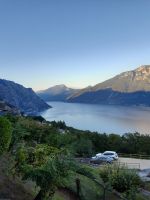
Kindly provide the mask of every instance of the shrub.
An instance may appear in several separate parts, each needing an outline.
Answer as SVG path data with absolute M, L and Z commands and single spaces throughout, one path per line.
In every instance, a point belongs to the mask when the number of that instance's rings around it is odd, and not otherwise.
M 136 172 L 136 171 L 131 170 L 123 168 L 121 169 L 117 170 L 119 171 L 114 171 L 111 176 L 110 179 L 111 184 L 113 188 L 117 190 L 119 192 L 123 192 L 128 191 L 132 188 L 137 188 L 140 183 L 140 179 Z
M 123 193 L 129 191 L 133 188 L 135 189 L 139 186 L 141 182 L 139 177 L 136 171 L 134 170 L 129 169 L 125 167 L 122 167 L 118 165 L 111 165 L 113 166 L 109 166 L 100 170 L 100 175 L 104 182 L 109 182 L 112 187 L 119 192 Z
M 102 178 L 103 182 L 105 183 L 109 182 L 110 173 L 110 169 L 107 165 L 106 167 L 102 168 L 99 173 L 101 178 Z
M 11 124 L 8 119 L 7 119 L 4 117 L 0 117 L 0 154 L 2 154 L 4 152 L 8 150 L 11 140 L 12 134 L 12 129 Z

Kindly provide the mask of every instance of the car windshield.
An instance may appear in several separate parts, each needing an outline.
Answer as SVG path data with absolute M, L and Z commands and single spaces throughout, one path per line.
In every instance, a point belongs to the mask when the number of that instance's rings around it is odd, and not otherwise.
M 104 153 L 104 155 L 110 155 L 110 156 L 115 154 L 111 153 Z

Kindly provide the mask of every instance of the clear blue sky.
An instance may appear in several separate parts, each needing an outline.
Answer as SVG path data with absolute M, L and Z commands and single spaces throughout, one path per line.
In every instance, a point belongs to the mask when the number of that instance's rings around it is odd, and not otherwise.
M 62 83 L 75 88 L 93 85 L 109 78 L 123 71 L 134 69 L 140 65 L 145 64 L 150 64 L 150 0 L 0 0 L 0 78 L 3 78 L 15 81 L 27 87 L 31 87 L 36 90 L 46 88 L 53 85 Z

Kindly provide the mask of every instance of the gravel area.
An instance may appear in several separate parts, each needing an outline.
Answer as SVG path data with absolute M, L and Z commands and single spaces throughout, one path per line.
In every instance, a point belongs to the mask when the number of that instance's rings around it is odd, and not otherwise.
M 141 169 L 139 170 L 150 169 L 150 160 L 142 159 L 128 158 L 124 158 L 120 157 L 119 160 L 119 162 L 126 164 L 127 164 L 128 167 L 139 169 L 137 168 Z

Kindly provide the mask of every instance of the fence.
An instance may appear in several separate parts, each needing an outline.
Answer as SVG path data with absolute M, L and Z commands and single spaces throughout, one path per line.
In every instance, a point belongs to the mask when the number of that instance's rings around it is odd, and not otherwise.
M 150 160 L 150 155 L 138 154 L 125 154 L 119 153 L 119 155 L 118 153 L 119 157 L 131 158 L 142 159 Z
M 98 182 L 95 178 L 93 181 L 93 183 L 97 183 L 95 184 L 97 185 L 99 190 L 101 190 L 101 193 L 98 195 L 100 196 L 95 199 L 99 198 L 97 199 L 102 200 L 106 200 L 110 199 L 109 200 L 113 198 L 114 199 L 118 198 L 116 199 L 119 200 L 128 200 L 122 196 L 122 194 L 113 189 L 112 188 L 108 183 L 102 183 Z M 78 198 L 78 200 L 83 200 L 85 199 L 83 195 L 84 192 L 82 190 L 83 186 L 82 183 L 82 179 L 81 181 L 78 177 L 75 181 L 76 183 L 76 190 L 74 187 L 75 191 L 73 191 L 77 194 Z
M 127 167 L 127 169 L 135 169 L 139 170 L 140 168 L 140 163 L 131 163 L 123 162 L 119 162 L 117 163 L 121 166 Z
M 114 164 L 118 163 L 121 167 L 122 166 L 129 168 L 127 169 L 140 169 L 141 165 L 140 167 L 140 163 L 133 163 L 123 162 L 119 162 L 115 161 Z M 91 164 L 90 162 L 90 158 L 80 158 L 76 159 L 78 162 L 91 166 L 92 165 L 94 167 L 100 167 L 101 165 L 101 167 L 105 165 L 106 165 L 106 163 L 98 164 Z

